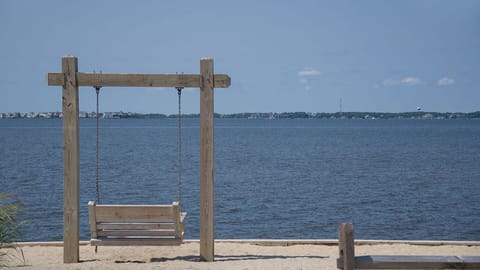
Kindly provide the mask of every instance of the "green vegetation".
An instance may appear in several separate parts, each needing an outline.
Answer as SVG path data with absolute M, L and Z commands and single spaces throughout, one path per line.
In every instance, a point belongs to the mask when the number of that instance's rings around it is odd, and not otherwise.
M 294 112 L 270 113 L 241 113 L 220 115 L 219 118 L 236 118 L 259 119 L 469 119 L 480 118 L 480 111 L 468 113 L 463 113 L 447 112 L 443 113 L 437 112 L 430 112 L 417 111 L 413 112 L 402 112 L 398 113 L 378 112 L 347 112 L 325 113 Z
M 253 113 L 249 112 L 228 114 L 223 114 L 215 113 L 214 118 L 239 119 L 326 119 L 480 119 L 480 111 L 466 113 L 462 112 L 434 112 L 414 111 L 412 112 L 401 112 L 397 113 L 383 112 L 343 112 L 327 113 L 323 112 L 319 113 L 305 112 L 283 112 L 279 113 L 273 112 L 266 113 L 262 112 Z M 146 113 L 148 114 L 129 112 L 121 112 L 106 112 L 101 114 L 100 118 L 113 118 L 118 119 L 122 118 L 143 119 L 149 118 L 166 119 L 173 119 L 179 116 L 175 114 Z M 61 113 L 55 112 L 53 113 L 28 113 L 24 114 L 18 113 L 0 113 L 0 119 L 5 118 L 5 119 L 24 118 L 32 119 L 39 118 L 61 118 Z M 80 111 L 79 118 L 96 118 L 95 112 L 88 113 Z M 198 114 L 183 114 L 181 118 L 198 118 L 201 116 Z
M 11 259 L 8 254 L 5 250 L 7 248 L 14 248 L 11 243 L 17 240 L 21 237 L 20 224 L 18 219 L 18 215 L 20 211 L 21 206 L 21 202 L 13 195 L 4 194 L 0 194 L 0 267 L 4 266 L 8 266 L 7 259 Z M 17 252 L 22 261 L 25 262 L 22 250 L 15 248 Z
M 237 119 L 476 119 L 480 118 L 480 111 L 468 113 L 452 112 L 430 112 L 416 111 L 414 112 L 402 112 L 398 113 L 378 112 L 351 112 L 321 113 L 299 112 L 286 112 L 276 113 L 272 112 L 268 113 L 251 113 L 247 112 L 243 113 L 225 114 L 214 113 L 214 118 Z M 126 113 L 118 115 L 118 118 L 176 118 L 179 116 L 175 114 L 170 115 L 156 114 L 141 114 Z M 181 118 L 199 118 L 200 114 L 183 114 Z

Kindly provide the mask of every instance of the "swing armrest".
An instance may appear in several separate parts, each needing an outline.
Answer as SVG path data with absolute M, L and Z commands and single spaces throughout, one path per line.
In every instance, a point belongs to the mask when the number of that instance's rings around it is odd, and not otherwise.
M 184 221 L 187 215 L 187 212 L 182 212 L 180 215 L 180 223 L 184 223 Z

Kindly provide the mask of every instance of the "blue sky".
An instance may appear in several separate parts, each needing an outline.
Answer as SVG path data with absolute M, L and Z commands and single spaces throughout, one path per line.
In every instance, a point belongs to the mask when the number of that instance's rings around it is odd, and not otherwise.
M 215 90 L 215 109 L 218 113 L 303 111 L 312 112 L 338 112 L 342 100 L 343 111 L 399 112 L 414 111 L 420 106 L 424 111 L 452 112 L 480 111 L 480 1 L 249 1 L 34 1 L 0 0 L 0 112 L 61 111 L 61 87 L 47 87 L 45 77 L 48 72 L 60 72 L 62 55 L 74 55 L 78 57 L 80 72 L 100 71 L 107 73 L 199 73 L 199 58 L 207 56 L 215 58 L 215 73 L 228 73 L 232 79 L 231 88 Z M 131 88 L 103 88 L 101 96 L 101 111 L 123 111 L 176 113 L 176 93 L 174 89 Z M 184 93 L 183 111 L 187 113 L 197 113 L 199 109 L 198 90 L 192 89 Z M 95 110 L 94 88 L 80 88 L 80 109 L 86 111 Z

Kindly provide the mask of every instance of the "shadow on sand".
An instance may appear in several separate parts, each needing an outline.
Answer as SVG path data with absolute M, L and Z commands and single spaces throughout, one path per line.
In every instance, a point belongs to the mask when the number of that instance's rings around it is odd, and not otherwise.
M 232 261 L 253 260 L 257 260 L 280 259 L 293 259 L 297 258 L 318 259 L 323 259 L 330 258 L 327 256 L 293 256 L 271 255 L 253 255 L 215 255 L 215 261 Z M 167 258 L 152 258 L 149 262 L 160 262 L 175 261 L 180 260 L 194 262 L 201 262 L 200 257 L 196 256 L 177 256 L 179 257 Z

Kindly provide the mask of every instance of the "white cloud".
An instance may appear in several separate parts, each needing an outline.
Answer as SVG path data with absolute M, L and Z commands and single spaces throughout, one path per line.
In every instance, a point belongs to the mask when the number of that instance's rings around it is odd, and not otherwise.
M 300 78 L 299 81 L 300 83 L 304 84 L 308 84 L 308 80 L 304 78 Z
M 310 84 L 310 78 L 308 77 L 313 77 L 320 76 L 321 74 L 321 72 L 317 70 L 310 68 L 304 68 L 303 70 L 299 71 L 297 75 L 299 76 L 299 83 L 303 85 L 303 86 L 306 91 L 310 91 L 312 88 Z
M 321 72 L 317 70 L 310 68 L 304 68 L 304 69 L 298 72 L 298 76 L 302 77 L 307 76 L 317 76 L 321 75 Z
M 440 86 L 444 86 L 453 85 L 455 82 L 455 80 L 451 78 L 445 77 L 442 78 L 437 81 L 437 85 Z
M 425 83 L 421 80 L 415 77 L 405 77 L 405 78 L 397 80 L 391 79 L 387 79 L 383 81 L 383 85 L 386 86 L 397 86 L 395 85 L 404 86 L 411 86 L 424 84 Z
M 307 78 L 303 78 L 303 77 L 299 79 L 299 82 L 303 85 L 305 90 L 307 91 L 311 90 L 311 88 L 309 80 Z

